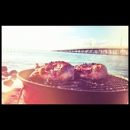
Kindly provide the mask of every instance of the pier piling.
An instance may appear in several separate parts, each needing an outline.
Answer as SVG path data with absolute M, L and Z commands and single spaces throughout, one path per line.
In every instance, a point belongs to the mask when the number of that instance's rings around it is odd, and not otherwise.
M 54 51 L 63 52 L 78 53 L 94 54 L 100 54 L 105 55 L 103 54 L 108 55 L 117 55 L 124 56 L 128 56 L 128 48 L 126 47 L 121 47 L 111 48 L 107 48 L 103 47 L 105 48 L 87 48 L 73 49 L 68 49 L 60 50 L 56 50 Z

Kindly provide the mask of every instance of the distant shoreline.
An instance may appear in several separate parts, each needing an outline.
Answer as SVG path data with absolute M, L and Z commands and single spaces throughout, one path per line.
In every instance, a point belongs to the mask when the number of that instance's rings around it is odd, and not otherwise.
M 50 49 L 45 50 L 47 49 L 43 49 L 29 48 L 25 48 L 27 47 L 23 48 L 11 47 L 2 47 L 2 50 L 32 50 L 45 51 L 51 51 L 62 50 L 66 50 L 79 49 L 85 49 L 89 48 L 87 49 L 92 48 L 102 48 L 100 49 L 105 48 L 119 48 L 128 49 L 128 46 L 104 46 L 98 47 L 94 46 L 96 47 L 85 47 L 71 48 L 59 48 L 55 49 L 51 50 L 53 49 L 48 50 Z

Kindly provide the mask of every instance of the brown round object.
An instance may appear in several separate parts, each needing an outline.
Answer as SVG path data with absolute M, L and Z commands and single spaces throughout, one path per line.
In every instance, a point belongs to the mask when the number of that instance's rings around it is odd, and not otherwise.
M 10 75 L 7 71 L 3 71 L 5 72 L 2 72 L 2 75 L 6 77 L 8 77 Z
M 53 62 L 47 63 L 39 68 L 36 68 L 33 73 L 32 72 L 30 76 L 28 77 L 32 78 L 36 77 L 34 78 L 41 77 L 43 80 L 48 81 L 64 81 L 62 82 L 73 79 L 74 77 L 74 66 L 73 66 L 67 62 L 61 61 L 57 61 Z
M 17 71 L 16 70 L 12 70 L 8 73 L 11 75 L 16 75 L 17 73 Z
M 62 82 L 70 80 L 74 78 L 74 67 L 70 64 L 68 62 L 60 61 L 54 61 L 56 62 L 51 62 L 42 67 L 41 68 L 39 72 L 40 76 L 45 80 L 60 81 L 64 81 Z
M 2 66 L 2 72 L 7 71 L 7 67 L 6 66 Z
M 12 80 L 8 79 L 4 81 L 3 84 L 7 86 L 11 86 L 14 82 Z
M 105 65 L 101 64 L 91 63 L 87 64 L 85 64 L 77 65 L 75 67 L 75 71 L 78 76 L 82 78 L 91 79 L 98 79 L 96 80 L 101 79 L 102 79 L 106 77 L 108 73 L 107 74 L 107 69 Z

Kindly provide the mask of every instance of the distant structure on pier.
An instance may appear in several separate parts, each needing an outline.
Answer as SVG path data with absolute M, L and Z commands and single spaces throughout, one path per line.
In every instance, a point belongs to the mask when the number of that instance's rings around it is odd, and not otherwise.
M 122 36 L 121 39 L 119 47 L 112 47 L 114 46 L 108 47 L 92 47 L 92 43 L 90 43 L 90 47 L 84 48 L 80 48 L 70 49 L 54 50 L 60 52 L 64 52 L 79 53 L 83 53 L 92 54 L 96 54 L 111 55 L 115 55 L 124 56 L 128 56 L 128 47 L 123 47 L 122 44 Z
M 121 37 L 120 48 L 122 45 L 122 37 Z
M 59 50 L 55 50 L 53 51 L 63 52 L 78 53 L 94 54 L 98 54 L 109 55 L 115 55 L 124 56 L 128 56 L 128 47 L 125 47 L 121 46 L 119 47 L 94 47 L 96 48 L 92 47 L 85 48 L 81 48 L 75 49 L 77 48 L 73 49 L 69 49 Z

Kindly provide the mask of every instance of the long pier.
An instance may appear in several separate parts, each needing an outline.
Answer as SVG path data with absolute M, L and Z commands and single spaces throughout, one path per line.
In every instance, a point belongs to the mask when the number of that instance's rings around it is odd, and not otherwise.
M 117 55 L 124 56 L 128 56 L 128 48 L 126 47 L 110 47 L 112 48 L 106 47 L 102 47 L 98 48 L 98 47 L 93 48 L 91 47 L 87 47 L 89 48 L 85 48 L 71 49 L 57 50 L 54 51 L 63 52 L 78 53 L 94 54 L 111 55 Z

